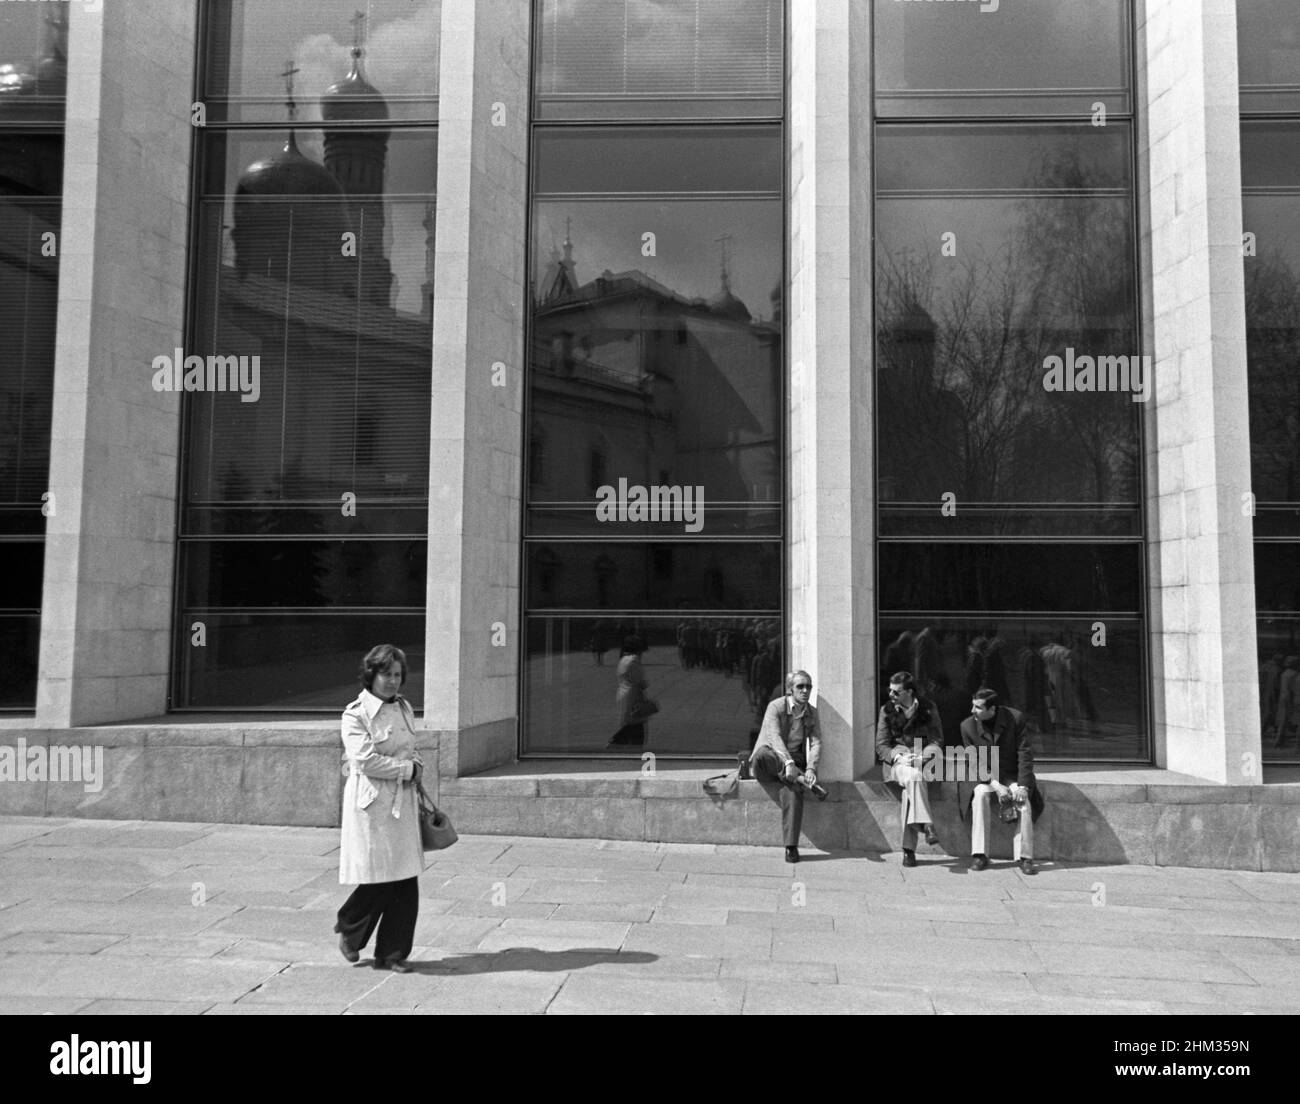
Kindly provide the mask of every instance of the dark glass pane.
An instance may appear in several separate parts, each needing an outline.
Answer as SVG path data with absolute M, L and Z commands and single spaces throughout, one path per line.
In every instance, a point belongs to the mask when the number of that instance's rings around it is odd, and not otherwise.
M 539 130 L 535 143 L 535 194 L 579 196 L 608 194 L 701 193 L 769 193 L 780 196 L 783 181 L 781 130 L 776 125 L 720 128 L 568 128 Z M 642 226 L 635 236 L 638 252 L 641 247 L 641 232 L 658 229 L 653 223 Z
M 541 119 L 743 117 L 780 116 L 783 82 L 783 0 L 658 0 L 653 5 L 631 0 L 540 0 L 535 10 L 537 117 Z
M 1242 111 L 1300 111 L 1300 7 L 1292 0 L 1236 0 L 1239 77 L 1241 89 L 1241 107 Z
M 526 617 L 524 753 L 564 753 L 639 756 L 643 753 L 727 756 L 750 748 L 768 702 L 780 693 L 784 673 L 779 618 L 676 618 L 609 615 L 604 618 Z M 647 684 L 642 692 L 660 706 L 660 711 L 641 724 L 629 720 L 624 707 L 636 691 L 626 690 L 619 701 L 620 681 L 629 685 L 637 675 L 626 663 L 620 673 L 620 654 L 628 637 L 638 637 L 645 649 L 639 660 L 641 677 Z
M 68 37 L 68 0 L 28 0 L 24 2 L 0 3 L 0 128 L 26 123 L 61 122 L 65 115 Z
M 765 611 L 776 613 L 781 605 L 781 546 L 776 543 L 735 542 L 724 544 L 671 543 L 657 544 L 599 542 L 581 543 L 527 544 L 528 607 L 533 610 L 552 609 L 694 610 Z
M 265 3 L 260 0 L 225 0 L 207 3 L 205 76 L 200 85 L 210 122 L 281 121 L 287 119 L 285 75 L 287 61 L 294 70 L 294 92 L 299 118 L 308 121 L 320 120 L 324 109 L 334 119 L 436 119 L 441 9 L 440 0 L 366 0 L 364 22 L 355 21 L 357 0 L 316 0 L 310 5 Z M 352 50 L 361 32 L 363 45 L 359 80 L 352 76 Z
M 1110 185 L 1128 183 L 1128 157 L 1110 141 L 1059 128 L 1030 127 L 1018 136 L 1001 128 L 937 128 L 934 138 L 911 127 L 882 129 L 877 168 L 898 189 L 877 199 L 877 443 L 881 535 L 1140 535 L 1140 405 L 1153 383 L 1138 337 L 1131 199 Z M 1001 165 L 982 157 L 945 179 L 935 161 L 944 161 L 947 137 L 975 153 L 972 131 L 995 130 Z M 987 195 L 993 187 L 1027 189 Z
M 960 746 L 960 722 L 970 714 L 972 692 L 987 687 L 997 690 L 1003 703 L 1026 713 L 1037 756 L 1060 759 L 1137 759 L 1147 754 L 1143 708 L 1145 677 L 1142 624 L 1136 619 L 1112 617 L 1106 619 L 1104 645 L 1100 645 L 1095 621 L 1055 617 L 979 618 L 942 617 L 928 620 L 880 618 L 880 686 L 885 686 L 896 671 L 912 671 L 924 696 L 931 698 L 938 708 L 946 743 Z
M 411 671 L 402 692 L 417 710 L 422 708 L 425 613 L 339 614 L 300 614 L 191 611 L 183 608 L 178 639 L 181 660 L 175 706 L 182 709 L 316 711 L 337 713 L 359 693 L 358 673 L 362 657 L 376 644 L 391 643 L 405 651 Z M 200 648 L 192 643 L 197 622 L 203 624 L 207 643 Z
M 0 609 L 0 669 L 0 712 L 34 712 L 36 699 L 40 626 L 40 614 L 22 614 Z
M 530 365 L 529 532 L 594 536 L 779 532 L 781 481 L 780 452 L 782 221 L 780 201 L 721 202 L 684 200 L 660 203 L 547 202 L 536 205 L 533 253 L 534 314 Z M 626 503 L 657 488 L 673 488 L 683 508 L 668 514 L 609 508 L 613 498 Z M 653 260 L 641 255 L 641 233 L 654 226 L 658 246 Z M 705 506 L 692 517 L 685 512 L 687 491 Z
M 56 199 L 22 198 L 0 192 L 0 347 L 0 534 L 44 533 L 43 498 L 48 489 L 58 283 L 58 234 L 60 227 L 60 202 Z
M 12 197 L 14 201 L 29 197 L 47 197 L 56 204 L 62 200 L 63 134 L 18 130 L 0 134 L 0 196 Z M 0 5 L 0 11 L 7 10 Z
M 1300 516 L 1294 505 L 1300 502 L 1300 377 L 1295 369 L 1300 362 L 1300 123 L 1242 124 L 1243 226 L 1249 236 L 1244 260 L 1253 492 L 1257 500 L 1255 535 L 1300 537 Z
M 198 292 L 190 355 L 239 359 L 240 387 L 187 393 L 188 460 L 185 532 L 280 534 L 424 532 L 427 526 L 428 444 L 430 409 L 434 137 L 431 131 L 410 131 L 392 137 L 352 131 L 346 136 L 354 145 L 336 149 L 326 137 L 324 166 L 300 154 L 265 160 L 284 136 L 236 134 L 217 142 L 207 161 L 212 186 L 232 188 L 230 195 L 200 205 L 196 268 Z M 388 198 L 390 188 L 427 193 Z
M 1128 1 L 1119 0 L 989 0 L 954 3 L 876 1 L 874 27 L 876 110 L 879 116 L 928 115 L 1090 115 L 1098 101 L 1111 113 L 1130 111 Z
M 1007 543 L 1003 544 L 892 542 L 878 543 L 879 608 L 883 611 L 950 611 L 954 613 L 1007 611 L 1076 613 L 1082 616 L 1139 612 L 1141 588 L 1141 545 Z
M 234 607 L 398 607 L 423 608 L 425 602 L 427 541 L 423 540 L 399 541 L 219 541 L 185 542 L 181 545 L 185 605 L 195 608 Z
M 1264 607 L 1263 602 L 1276 600 L 1278 594 L 1266 595 L 1259 589 L 1260 546 L 1256 547 L 1257 589 L 1261 602 L 1257 625 L 1262 751 L 1266 762 L 1300 762 L 1300 617 L 1295 612 L 1273 613 L 1264 610 L 1284 608 L 1280 606 Z M 1300 567 L 1300 552 L 1295 545 L 1277 546 L 1286 550 L 1293 578 Z M 1294 604 L 1296 584 L 1287 584 L 1289 600 Z M 1298 608 L 1292 604 L 1285 608 L 1293 612 Z
M 43 540 L 24 540 L 0 539 L 0 610 L 12 612 L 37 613 L 41 609 L 44 551 Z

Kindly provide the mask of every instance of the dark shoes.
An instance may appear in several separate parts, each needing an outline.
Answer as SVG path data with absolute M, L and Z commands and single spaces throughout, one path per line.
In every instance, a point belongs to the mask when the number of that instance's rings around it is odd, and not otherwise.
M 344 934 L 340 934 L 338 944 L 339 949 L 345 959 L 351 963 L 356 963 L 360 957 L 359 952 L 353 949 L 348 943 Z
M 797 847 L 789 846 L 785 848 L 785 861 L 788 863 L 798 863 L 801 859 Z
M 397 957 L 391 957 L 387 959 L 375 958 L 373 965 L 375 969 L 386 970 L 401 974 L 408 974 L 413 972 L 413 968 L 405 959 Z
M 928 845 L 933 846 L 937 846 L 940 842 L 939 838 L 934 830 L 933 825 L 928 823 L 923 826 L 925 840 Z
M 1036 875 L 1037 871 L 1035 863 L 1032 858 L 1022 858 L 1019 862 L 1019 866 L 1022 873 L 1028 876 Z
M 975 871 L 982 871 L 988 868 L 989 862 L 987 856 L 981 853 L 973 854 L 971 869 Z
M 826 788 L 819 783 L 807 787 L 813 795 L 820 801 L 826 800 L 828 796 L 828 792 Z
M 905 867 L 917 867 L 917 862 L 914 850 L 908 849 L 903 849 L 903 853 L 902 865 Z

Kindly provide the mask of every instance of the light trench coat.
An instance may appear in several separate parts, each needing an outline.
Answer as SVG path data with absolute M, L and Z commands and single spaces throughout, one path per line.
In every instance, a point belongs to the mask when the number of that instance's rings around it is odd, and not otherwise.
M 342 713 L 343 772 L 346 777 L 341 818 L 340 879 L 341 884 L 367 884 L 404 880 L 421 874 L 425 867 L 418 822 L 418 802 L 415 785 L 408 781 L 412 772 L 411 762 L 421 761 L 415 749 L 414 716 L 409 704 L 400 696 L 390 704 L 365 689 Z

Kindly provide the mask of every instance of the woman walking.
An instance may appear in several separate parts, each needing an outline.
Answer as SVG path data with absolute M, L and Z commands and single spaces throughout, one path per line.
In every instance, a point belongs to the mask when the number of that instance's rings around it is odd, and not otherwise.
M 406 961 L 412 950 L 418 911 L 418 876 L 425 868 L 419 827 L 416 785 L 422 773 L 422 762 L 415 748 L 414 713 L 400 692 L 408 671 L 405 653 L 387 643 L 371 649 L 362 662 L 361 677 L 365 689 L 342 713 L 343 769 L 346 779 L 341 822 L 340 883 L 357 887 L 339 910 L 335 930 L 339 935 L 339 949 L 349 962 L 356 962 L 377 927 L 373 967 L 408 974 L 412 969 Z
M 644 693 L 648 685 L 640 659 L 645 647 L 637 635 L 629 635 L 624 640 L 616 672 L 617 681 L 616 704 L 620 726 L 608 746 L 644 746 L 646 738 L 646 720 L 658 708 Z

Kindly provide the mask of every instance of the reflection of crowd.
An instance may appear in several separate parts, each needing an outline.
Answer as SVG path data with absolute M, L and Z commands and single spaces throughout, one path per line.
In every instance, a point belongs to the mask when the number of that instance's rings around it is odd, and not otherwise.
M 1085 649 L 1072 642 L 1031 642 L 1013 648 L 996 632 L 974 634 L 927 627 L 915 632 L 903 631 L 882 653 L 881 684 L 895 673 L 905 671 L 914 675 L 918 695 L 935 701 L 944 724 L 945 741 L 958 742 L 957 724 L 966 713 L 971 695 L 982 686 L 994 690 L 1002 700 L 1018 700 L 1041 732 L 1050 734 L 1075 723 L 1093 724 L 1098 720 L 1085 667 Z M 951 677 L 944 649 L 961 657 L 962 670 L 959 683 Z M 1008 672 L 1019 674 L 1023 694 L 1012 694 Z
M 1278 652 L 1260 666 L 1260 712 L 1263 735 L 1274 734 L 1274 747 L 1282 747 L 1300 727 L 1300 657 L 1293 655 L 1284 657 Z
M 680 667 L 686 670 L 699 669 L 720 672 L 728 679 L 740 675 L 748 699 L 755 712 L 756 722 L 760 723 L 767 705 L 779 693 L 782 678 L 780 624 L 775 619 L 757 623 L 696 618 L 680 620 L 676 626 L 676 642 Z

